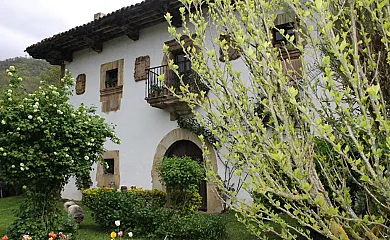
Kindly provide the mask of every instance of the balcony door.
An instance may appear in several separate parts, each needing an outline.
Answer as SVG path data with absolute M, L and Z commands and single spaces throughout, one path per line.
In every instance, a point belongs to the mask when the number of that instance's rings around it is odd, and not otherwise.
M 180 53 L 174 54 L 174 61 L 177 66 L 178 64 L 179 69 L 178 69 L 180 73 L 184 74 L 191 70 L 191 62 L 186 58 L 184 53 L 182 52 L 178 52 Z
M 198 162 L 203 165 L 203 161 L 202 150 L 194 143 L 190 141 L 186 140 L 181 140 L 174 143 L 170 146 L 166 152 L 165 156 L 170 157 L 174 156 L 181 157 L 186 156 L 190 157 Z M 198 209 L 201 211 L 207 211 L 207 184 L 206 180 L 203 180 L 199 185 L 199 193 L 202 198 L 201 207 Z

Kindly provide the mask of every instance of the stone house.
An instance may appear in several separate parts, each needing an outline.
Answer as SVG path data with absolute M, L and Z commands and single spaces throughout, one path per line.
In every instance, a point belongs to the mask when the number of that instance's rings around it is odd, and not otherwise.
M 175 114 L 188 114 L 185 105 L 163 88 L 156 77 L 162 73 L 166 73 L 168 83 L 175 84 L 177 80 L 167 67 L 167 59 L 164 55 L 162 49 L 164 43 L 169 46 L 170 56 L 179 66 L 181 72 L 191 77 L 191 64 L 184 56 L 182 49 L 170 36 L 167 30 L 168 25 L 163 15 L 169 11 L 173 17 L 173 24 L 177 27 L 182 26 L 178 10 L 181 5 L 178 0 L 146 0 L 141 3 L 126 7 L 109 14 L 95 14 L 93 21 L 48 38 L 25 49 L 33 58 L 44 59 L 54 65 L 61 65 L 63 71 L 68 68 L 76 79 L 75 93 L 70 102 L 76 106 L 82 103 L 88 106 L 95 105 L 100 115 L 105 117 L 107 121 L 117 125 L 116 131 L 123 143 L 119 146 L 107 141 L 105 146 L 107 150 L 103 157 L 109 166 L 107 170 L 101 165 L 96 166 L 91 174 L 94 186 L 141 186 L 146 189 L 163 189 L 155 169 L 157 164 L 164 156 L 187 155 L 202 161 L 202 145 L 197 135 L 187 130 L 179 128 L 175 118 Z M 201 210 L 209 212 L 218 212 L 222 210 L 222 205 L 212 184 L 204 182 L 200 188 L 200 193 L 203 199 Z M 72 181 L 64 189 L 63 194 L 64 198 L 81 199 L 81 194 Z M 223 168 L 211 146 L 210 157 L 213 168 L 221 175 L 225 173 Z M 277 20 L 279 25 L 287 30 L 291 30 L 293 22 L 282 13 Z M 236 59 L 236 67 L 243 70 L 243 75 L 248 74 L 245 65 L 232 52 L 232 59 Z M 293 65 L 297 70 L 300 66 L 299 53 L 297 51 Z M 283 38 L 275 33 L 275 38 L 278 42 Z M 212 33 L 207 39 L 212 44 Z

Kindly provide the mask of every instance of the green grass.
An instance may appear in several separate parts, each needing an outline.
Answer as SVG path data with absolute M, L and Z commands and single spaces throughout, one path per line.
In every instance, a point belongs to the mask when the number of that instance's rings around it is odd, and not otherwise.
M 79 227 L 77 240 L 103 240 L 110 239 L 108 232 L 103 232 L 99 227 L 93 220 L 91 216 L 91 212 L 87 207 L 83 206 L 85 213 L 85 219 Z M 0 199 L 0 239 L 6 232 L 8 227 L 15 219 L 14 215 L 14 211 L 17 210 L 20 203 L 24 200 L 22 196 L 13 197 Z M 223 214 L 224 219 L 227 223 L 227 230 L 228 240 L 255 240 L 256 238 L 247 231 L 245 226 L 237 220 L 234 213 L 231 212 Z M 280 239 L 275 236 L 267 236 L 271 239 Z M 325 239 L 315 235 L 314 239 Z M 138 238 L 134 238 L 132 239 L 142 240 Z M 277 229 L 278 225 L 273 227 Z
M 91 212 L 87 207 L 83 206 L 85 213 L 85 217 L 84 221 L 80 224 L 78 232 L 78 240 L 105 240 L 109 239 L 109 233 L 103 232 L 99 227 L 93 220 L 91 216 Z M 0 238 L 6 233 L 8 227 L 15 219 L 14 215 L 14 211 L 18 209 L 19 204 L 23 201 L 23 197 L 20 196 L 16 197 L 12 197 L 8 198 L 0 199 Z M 245 229 L 244 225 L 237 221 L 233 213 L 228 213 L 223 215 L 227 222 L 228 236 L 228 240 L 254 240 L 255 238 L 248 233 Z M 132 238 L 136 240 L 142 240 L 138 238 Z

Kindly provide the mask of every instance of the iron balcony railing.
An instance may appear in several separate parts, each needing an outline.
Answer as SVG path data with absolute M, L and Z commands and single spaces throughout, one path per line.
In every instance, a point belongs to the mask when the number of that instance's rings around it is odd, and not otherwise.
M 147 78 L 145 92 L 145 98 L 147 99 L 165 96 L 173 95 L 168 89 L 172 87 L 176 90 L 176 93 L 178 93 L 181 85 L 179 77 L 166 65 L 154 67 L 152 68 L 146 69 L 147 74 Z M 184 84 L 189 84 L 191 91 L 199 91 L 199 78 L 197 74 L 191 69 L 191 62 L 188 60 L 176 63 L 179 73 L 183 76 L 182 79 Z M 158 79 L 159 76 L 164 74 L 164 83 Z

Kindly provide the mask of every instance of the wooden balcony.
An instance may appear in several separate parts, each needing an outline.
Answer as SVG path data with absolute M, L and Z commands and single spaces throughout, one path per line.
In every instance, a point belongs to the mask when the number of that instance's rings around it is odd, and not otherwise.
M 164 66 L 160 66 L 147 69 L 147 78 L 145 92 L 145 100 L 153 107 L 166 110 L 171 113 L 175 113 L 181 115 L 189 112 L 190 110 L 187 104 L 174 95 L 169 89 L 173 86 L 176 95 L 180 94 L 180 80 L 177 76 L 167 65 L 162 65 Z M 198 92 L 201 90 L 198 83 L 199 81 L 198 75 L 191 69 L 190 61 L 187 60 L 179 63 L 175 63 L 179 66 L 179 72 L 183 75 L 183 84 L 189 84 L 191 92 Z M 164 85 L 158 78 L 159 76 L 164 74 L 165 79 L 164 80 Z

